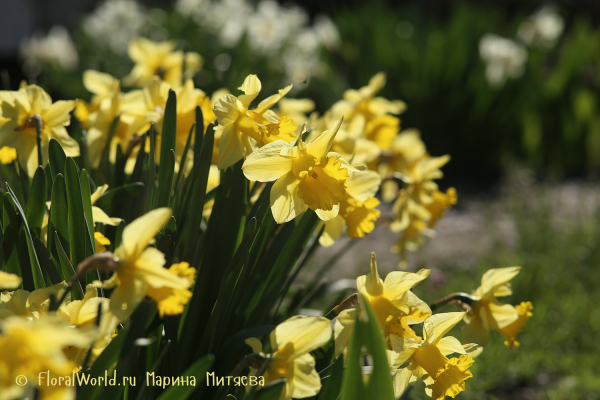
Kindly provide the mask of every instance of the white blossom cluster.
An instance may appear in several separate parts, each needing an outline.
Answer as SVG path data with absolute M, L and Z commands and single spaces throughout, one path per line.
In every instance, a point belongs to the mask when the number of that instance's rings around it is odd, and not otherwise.
M 517 32 L 518 41 L 492 34 L 486 34 L 479 41 L 479 52 L 480 56 L 486 64 L 485 76 L 489 84 L 496 87 L 501 86 L 508 78 L 517 79 L 523 74 L 528 55 L 525 45 L 530 46 L 541 46 L 547 48 L 553 47 L 564 30 L 564 21 L 553 6 L 544 6 L 520 25 Z
M 97 41 L 106 43 L 114 52 L 124 54 L 126 53 L 128 44 L 132 39 L 138 36 L 140 31 L 146 22 L 147 11 L 134 0 L 105 0 L 93 13 L 86 17 L 83 23 L 83 28 L 85 32 Z
M 334 23 L 326 16 L 319 16 L 314 19 L 313 24 L 309 26 L 309 17 L 305 10 L 296 6 L 285 7 L 273 0 L 262 0 L 255 7 L 246 0 L 177 0 L 176 9 L 183 15 L 191 18 L 202 28 L 218 37 L 221 44 L 226 47 L 234 47 L 245 37 L 252 51 L 261 56 L 270 57 L 275 65 L 279 65 L 293 82 L 297 82 L 318 74 L 324 69 L 320 53 L 321 48 L 332 49 L 338 46 L 340 41 L 339 33 Z
M 21 58 L 24 60 L 24 70 L 27 75 L 38 75 L 41 71 L 44 64 L 53 64 L 68 70 L 77 67 L 79 60 L 77 51 L 73 41 L 65 27 L 58 25 L 51 28 L 47 35 L 35 34 L 31 37 L 21 41 L 19 50 Z

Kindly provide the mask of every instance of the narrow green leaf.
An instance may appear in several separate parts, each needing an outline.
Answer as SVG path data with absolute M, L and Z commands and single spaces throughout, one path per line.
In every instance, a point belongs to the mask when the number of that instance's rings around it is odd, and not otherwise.
M 144 184 L 141 182 L 134 183 L 126 184 L 125 185 L 114 188 L 107 191 L 98 199 L 94 205 L 106 211 L 107 212 L 117 205 L 124 201 L 133 199 L 141 193 L 144 188 Z
M 197 387 L 203 382 L 206 377 L 206 374 L 212 366 L 214 361 L 214 356 L 210 354 L 198 360 L 182 373 L 181 376 L 190 378 L 195 376 L 196 386 L 187 385 L 177 386 L 172 386 L 162 393 L 158 400 L 184 400 L 189 398 Z
M 46 209 L 47 190 L 45 173 L 43 167 L 38 167 L 33 178 L 30 190 L 30 197 L 26 205 L 25 212 L 26 218 L 28 222 L 30 231 L 33 237 L 40 238 L 43 221 Z
M 59 143 L 56 139 L 52 138 L 49 143 L 49 147 L 48 151 L 50 168 L 51 168 L 52 178 L 55 179 L 58 174 L 62 174 L 64 176 L 65 172 L 65 168 L 66 156 L 64 151 Z
M 316 400 L 335 400 L 339 398 L 341 390 L 342 381 L 344 370 L 344 357 L 342 356 L 337 359 L 331 366 L 327 371 L 329 371 L 329 376 L 325 379 L 321 390 Z
M 65 179 L 68 209 L 68 220 L 69 236 L 70 252 L 73 265 L 77 266 L 81 262 L 89 255 L 94 254 L 94 242 L 86 219 L 82 197 L 82 193 L 76 164 L 72 158 L 68 156 L 65 166 Z
M 250 395 L 248 398 L 249 399 L 253 398 L 257 400 L 279 400 L 279 399 L 284 388 L 287 380 L 283 378 L 276 381 L 270 383 L 261 388 L 257 391 L 255 396 Z
M 155 135 L 154 126 L 153 124 L 148 133 L 148 137 L 150 141 L 150 151 L 148 155 L 148 162 L 147 175 L 145 187 L 144 199 L 143 203 L 142 214 L 144 214 L 150 211 L 154 208 L 154 201 L 156 185 L 155 180 L 155 169 L 156 171 L 155 162 Z
M 54 236 L 53 232 L 57 232 L 59 238 L 61 242 L 65 246 L 67 250 L 70 250 L 69 238 L 68 215 L 68 209 L 65 182 L 64 178 L 62 174 L 58 174 L 54 179 L 52 187 L 50 215 L 48 230 L 48 247 L 57 260 L 58 259 L 58 255 L 53 244 Z M 64 274 L 63 279 L 68 279 Z
M 391 371 L 388 362 L 384 338 L 376 315 L 363 296 L 359 293 L 359 305 L 357 309 L 353 333 L 346 358 L 346 370 L 344 375 L 341 398 L 343 400 L 362 400 L 367 398 L 371 400 L 394 400 Z M 363 375 L 362 364 L 364 357 L 363 351 L 370 355 L 373 362 L 373 369 L 368 378 Z
M 90 184 L 89 177 L 86 170 L 82 170 L 80 176 L 80 183 L 82 198 L 83 206 L 86 219 L 87 225 L 90 231 L 90 235 L 94 238 L 94 225 L 92 208 L 91 195 L 91 189 Z M 95 253 L 95 250 L 94 253 L 88 254 L 85 256 L 89 256 Z
M 200 152 L 201 155 L 199 164 L 194 164 L 192 172 L 194 179 L 192 183 L 192 194 L 189 199 L 189 203 L 185 202 L 177 214 L 176 219 L 185 223 L 180 224 L 181 228 L 181 232 L 178 237 L 178 247 L 180 258 L 191 263 L 195 247 L 195 243 L 187 238 L 192 237 L 197 237 L 202 219 L 203 207 L 197 206 L 204 203 L 208 178 L 212 156 L 214 140 L 214 125 L 210 125 L 204 138 Z M 184 218 L 183 213 L 187 213 Z
M 159 185 L 158 203 L 158 207 L 168 207 L 170 202 L 171 195 L 172 189 L 174 172 L 175 162 L 175 154 L 174 150 L 170 150 L 165 159 L 164 158 L 159 167 L 159 171 L 164 165 L 167 171 L 163 181 L 161 178 L 159 173 Z
M 198 129 L 195 130 L 194 145 L 194 166 L 199 165 L 202 158 L 202 149 L 204 145 L 203 141 L 205 136 L 204 119 L 202 110 L 200 106 L 196 106 L 196 120 L 195 125 Z M 207 127 L 206 134 L 210 128 L 211 127 Z M 211 156 L 212 159 L 212 153 Z
M 29 259 L 31 266 L 33 281 L 36 289 L 39 288 L 45 288 L 46 284 L 44 278 L 34 246 L 33 242 L 33 238 L 31 234 L 25 214 L 16 196 L 9 185 L 7 184 L 7 189 L 13 199 L 15 207 L 17 208 L 18 212 L 21 217 L 23 223 L 22 228 L 24 229 L 26 236 L 27 248 L 29 255 Z
M 195 122 L 190 129 L 184 150 L 181 159 L 180 166 L 173 189 L 176 194 L 178 189 L 182 178 L 184 174 L 185 168 L 184 168 L 191 145 L 193 135 L 195 127 Z
M 18 234 L 21 223 L 16 212 L 11 195 L 8 192 L 3 197 L 3 217 L 4 239 L 2 245 L 6 272 L 13 273 L 23 278 L 19 261 L 17 245 L 18 241 Z M 33 287 L 33 282 L 30 283 Z
M 41 241 L 37 238 L 33 238 L 33 242 L 35 250 L 38 256 L 40 265 L 43 271 L 46 272 L 52 284 L 58 284 L 63 280 L 60 275 L 54 263 L 48 250 Z
M 58 235 L 58 231 L 55 231 L 55 241 L 54 239 L 55 247 L 57 252 L 61 267 L 61 271 L 63 280 L 70 282 L 76 273 L 62 245 Z M 83 287 L 79 281 L 74 285 L 72 292 L 72 296 L 73 300 L 79 300 L 83 299 L 84 295 Z
M 117 363 L 121 349 L 125 340 L 125 332 L 121 331 L 109 344 L 98 357 L 87 375 L 91 378 L 104 377 L 105 372 L 110 371 L 113 365 Z M 103 385 L 94 385 L 89 384 L 78 387 L 78 398 L 87 399 L 93 399 L 100 394 L 103 388 Z

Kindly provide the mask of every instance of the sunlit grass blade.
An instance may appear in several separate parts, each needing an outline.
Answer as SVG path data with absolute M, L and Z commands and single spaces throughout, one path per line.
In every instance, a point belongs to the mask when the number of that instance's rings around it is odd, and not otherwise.
M 170 89 L 165 109 L 161 137 L 160 159 L 159 169 L 158 186 L 159 190 L 158 194 L 157 203 L 158 207 L 164 207 L 168 206 L 170 198 L 174 172 L 174 156 L 176 144 L 177 128 L 177 99 L 174 91 Z M 172 153 L 173 161 L 169 161 Z

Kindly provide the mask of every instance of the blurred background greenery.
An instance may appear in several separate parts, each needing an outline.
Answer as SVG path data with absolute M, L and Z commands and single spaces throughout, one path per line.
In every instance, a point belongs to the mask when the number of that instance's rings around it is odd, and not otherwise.
M 182 50 L 199 52 L 205 60 L 203 70 L 194 78 L 196 86 L 209 93 L 224 87 L 234 91 L 249 72 L 261 77 L 264 93 L 270 93 L 292 82 L 295 86 L 292 97 L 314 99 L 317 111 L 323 113 L 349 89 L 364 86 L 377 71 L 387 72 L 387 84 L 381 94 L 388 99 L 403 99 L 409 108 L 401 117 L 403 128 L 418 128 L 432 156 L 451 154 L 452 160 L 444 169 L 443 188 L 453 184 L 459 188 L 459 204 L 440 225 L 438 236 L 420 251 L 427 254 L 433 244 L 456 234 L 457 222 L 477 216 L 484 222 L 477 234 L 490 242 L 483 252 L 476 241 L 464 241 L 466 250 L 476 255 L 469 259 L 455 258 L 442 251 L 437 259 L 417 257 L 409 265 L 409 269 L 432 268 L 435 274 L 415 291 L 428 302 L 455 291 L 475 290 L 485 269 L 524 265 L 523 271 L 513 281 L 512 305 L 529 299 L 535 307 L 516 350 L 508 351 L 498 334 L 475 363 L 463 399 L 598 399 L 600 395 L 600 347 L 597 342 L 600 332 L 600 220 L 597 178 L 600 167 L 600 28 L 600 3 L 565 1 L 548 6 L 540 1 L 432 1 L 307 2 L 294 5 L 271 2 L 184 0 L 173 2 L 136 2 L 132 0 L 111 0 L 88 5 L 67 31 L 49 26 L 37 36 L 21 40 L 20 54 L 3 58 L 2 85 L 16 89 L 21 78 L 40 83 L 55 98 L 90 98 L 81 81 L 82 71 L 93 68 L 123 78 L 132 67 L 125 46 L 131 38 L 142 35 L 155 40 L 175 39 Z M 347 264 L 336 262 L 344 271 L 341 277 L 353 279 L 367 272 L 368 254 L 378 245 L 385 249 L 377 253 L 381 263 L 396 266 L 388 250 L 394 240 L 383 226 L 366 238 L 359 245 L 362 256 Z M 503 179 L 515 164 L 532 172 L 535 180 Z M 574 178 L 587 182 L 592 201 L 579 190 L 566 192 L 565 181 Z M 467 192 L 478 205 L 474 213 L 464 207 Z M 321 257 L 313 257 L 318 261 L 345 247 L 344 242 Z M 410 394 L 410 399 L 424 398 L 421 386 Z M 499 218 L 492 210 L 499 201 L 505 217 Z M 507 233 L 500 228 L 507 218 L 512 227 Z M 303 307 L 323 308 L 319 300 Z M 569 202 L 554 201 L 565 193 Z

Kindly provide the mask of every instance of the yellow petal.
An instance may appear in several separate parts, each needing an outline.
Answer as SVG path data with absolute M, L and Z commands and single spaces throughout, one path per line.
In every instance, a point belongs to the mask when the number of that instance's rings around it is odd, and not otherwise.
M 451 312 L 449 313 L 443 313 L 434 315 L 427 319 L 425 323 L 431 324 L 435 332 L 435 338 L 432 343 L 435 344 L 439 343 L 443 336 L 447 333 L 457 324 L 463 319 L 466 314 L 465 312 Z M 429 338 L 424 338 L 428 341 Z
M 0 163 L 4 164 L 8 164 L 12 163 L 16 158 L 17 160 L 17 153 L 16 149 L 7 146 L 3 146 L 0 150 Z
M 251 347 L 253 352 L 255 353 L 259 353 L 262 352 L 262 343 L 256 338 L 252 337 L 245 340 L 245 343 Z
M 514 306 L 508 304 L 502 305 L 490 303 L 489 308 L 492 317 L 495 322 L 495 326 L 491 326 L 490 329 L 500 329 L 505 327 L 514 322 L 518 319 L 518 313 Z
M 347 182 L 347 193 L 354 198 L 364 203 L 369 197 L 374 197 L 380 187 L 381 181 L 381 175 L 374 171 L 366 170 L 368 171 L 361 171 L 353 172 Z
M 318 209 L 314 210 L 317 216 L 323 221 L 328 221 L 333 219 L 337 217 L 339 212 L 340 206 L 341 205 L 337 204 L 332 206 L 331 210 L 326 210 Z
M 52 127 L 59 126 L 64 126 L 69 125 L 71 117 L 70 113 L 75 107 L 75 101 L 57 101 L 50 106 L 45 112 L 42 116 L 45 124 Z
M 462 344 L 455 337 L 451 336 L 447 336 L 440 339 L 440 341 L 436 344 L 438 348 L 445 357 L 449 354 L 456 353 L 463 354 L 467 354 Z
M 319 242 L 322 246 L 327 247 L 331 246 L 341 235 L 345 226 L 345 222 L 344 218 L 339 215 L 338 216 L 322 223 L 325 226 L 324 230 L 319 239 Z M 318 232 L 321 229 L 320 226 L 317 229 Z
M 124 256 L 116 255 L 122 258 L 129 257 L 135 258 L 139 257 L 160 230 L 166 223 L 173 213 L 169 208 L 159 208 L 149 212 L 138 218 L 124 228 L 122 235 L 122 243 L 116 251 L 118 254 L 120 248 L 124 252 Z
M 361 276 L 357 278 L 357 287 L 359 292 L 363 292 L 367 294 L 372 297 L 381 296 L 384 292 L 384 287 L 383 282 L 380 278 L 378 273 L 376 257 L 374 252 L 371 252 L 370 265 L 370 273 L 367 275 Z
M 282 147 L 286 142 L 279 140 L 268 144 L 250 154 L 244 163 L 242 167 L 245 177 L 251 181 L 267 182 L 276 180 L 292 170 L 293 158 L 280 155 Z
M 330 340 L 332 335 L 331 322 L 328 318 L 320 317 L 295 316 L 285 321 L 277 326 L 270 336 L 271 342 L 273 349 L 288 343 L 293 343 L 293 353 L 288 360 L 295 359 L 324 345 Z
M 293 371 L 290 377 L 285 377 L 290 380 L 287 385 L 289 389 L 286 391 L 286 395 L 292 398 L 305 398 L 317 395 L 321 388 L 321 377 L 315 369 L 315 359 L 309 354 L 305 354 L 293 361 Z
M 233 124 L 226 127 L 222 132 L 219 145 L 219 151 L 217 165 L 220 170 L 228 168 L 244 157 L 245 153 L 244 146 L 237 133 Z
M 516 306 L 517 311 L 519 316 L 517 320 L 503 328 L 499 329 L 499 332 L 507 339 L 504 343 L 511 349 L 515 347 L 519 346 L 520 343 L 516 340 L 516 336 L 520 333 L 525 325 L 527 320 L 533 315 L 531 311 L 533 308 L 531 302 L 523 302 Z
M 261 90 L 261 83 L 256 75 L 248 75 L 241 86 L 238 89 L 243 91 L 245 94 L 238 97 L 239 101 L 243 104 L 243 107 L 247 109 L 252 101 L 255 99 Z
M 135 279 L 131 279 L 120 283 L 121 284 L 113 290 L 110 300 L 110 311 L 121 321 L 122 321 L 131 315 L 137 306 L 142 300 L 145 297 L 147 285 L 143 280 Z
M 181 277 L 163 267 L 165 263 L 165 258 L 164 254 L 154 247 L 148 247 L 143 252 L 139 258 L 136 261 L 135 265 L 137 274 L 144 279 L 147 284 L 155 288 L 165 287 L 169 287 L 177 289 L 186 289 L 190 287 L 190 282 L 187 278 Z
M 423 269 L 415 273 L 397 271 L 393 271 L 388 274 L 383 284 L 386 298 L 393 300 L 402 298 L 406 292 L 428 277 L 431 270 Z
M 481 286 L 476 291 L 478 296 L 485 297 L 491 294 L 495 289 L 511 280 L 513 278 L 521 271 L 521 267 L 506 267 L 508 268 L 491 269 L 486 272 L 482 277 Z
M 95 223 L 101 223 L 107 225 L 116 226 L 120 223 L 121 219 L 119 218 L 112 218 L 107 215 L 103 210 L 97 207 L 93 206 L 92 207 L 92 211 L 93 219 Z
M 393 380 L 394 395 L 397 399 L 403 394 L 411 381 L 411 379 L 413 376 L 413 371 L 407 368 L 403 368 L 395 372 Z
M 335 349 L 335 353 L 336 357 L 340 355 L 347 347 L 351 340 L 355 321 L 356 309 L 348 309 L 343 311 L 339 314 L 335 320 L 334 329 Z
M 343 118 L 334 122 L 332 129 L 324 131 L 311 142 L 307 146 L 307 150 L 309 154 L 312 154 L 315 158 L 319 159 L 326 156 L 329 151 L 337 133 L 342 123 Z
M 270 196 L 271 209 L 273 214 L 274 220 L 279 224 L 289 221 L 301 214 L 309 207 L 298 196 L 298 181 L 292 172 L 288 172 L 288 173 L 279 178 L 272 186 Z
M 267 110 L 271 108 L 274 105 L 284 96 L 291 90 L 293 85 L 290 85 L 285 88 L 279 90 L 278 94 L 272 95 L 260 102 L 258 106 L 254 111 L 259 114 L 263 114 Z M 259 90 L 260 92 L 260 87 Z
M 86 89 L 91 92 L 95 94 L 103 97 L 112 95 L 115 90 L 119 90 L 119 81 L 115 78 L 109 74 L 108 74 L 93 70 L 86 70 L 83 74 L 83 83 Z
M 93 205 L 105 192 L 106 192 L 109 186 L 106 184 L 103 185 L 98 187 L 95 192 L 91 195 L 91 200 Z
M 18 276 L 17 275 L 0 271 L 0 290 L 9 289 L 16 289 L 19 285 L 20 287 L 21 283 L 22 279 Z

